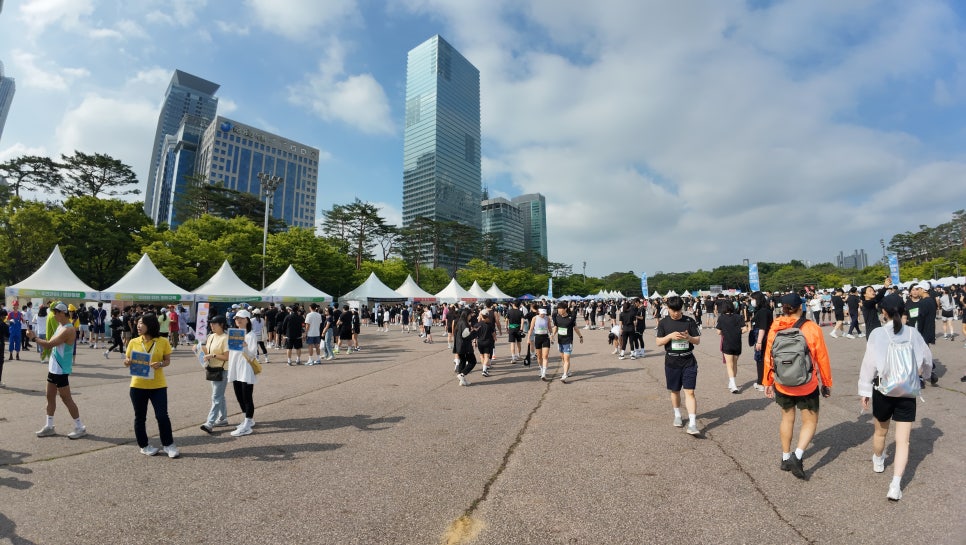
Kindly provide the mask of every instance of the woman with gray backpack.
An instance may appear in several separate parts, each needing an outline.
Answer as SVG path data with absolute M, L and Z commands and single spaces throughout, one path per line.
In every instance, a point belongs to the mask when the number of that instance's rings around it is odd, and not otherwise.
M 859 376 L 858 393 L 861 397 L 862 411 L 868 410 L 871 404 L 875 427 L 873 439 L 873 472 L 884 473 L 885 463 L 885 442 L 892 420 L 896 423 L 895 439 L 896 443 L 893 477 L 886 497 L 897 502 L 901 497 L 901 479 L 908 459 L 911 428 L 916 416 L 916 401 L 921 389 L 921 376 L 930 376 L 932 369 L 932 353 L 917 328 L 903 325 L 904 303 L 898 295 L 888 295 L 882 299 L 879 308 L 884 322 L 893 327 L 880 327 L 870 333 Z

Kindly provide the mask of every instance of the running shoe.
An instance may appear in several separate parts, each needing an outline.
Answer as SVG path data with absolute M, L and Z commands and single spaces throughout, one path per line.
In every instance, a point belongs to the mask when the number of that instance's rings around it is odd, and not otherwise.
M 209 434 L 213 434 L 213 426 L 210 425 L 206 423 L 200 426 L 200 429 L 205 432 Z
M 45 426 L 36 432 L 36 437 L 46 437 L 56 435 L 54 426 Z
M 569 378 L 570 378 L 568 374 L 562 374 L 560 378 L 561 382 L 562 383 L 566 384 L 567 383 Z
M 901 500 L 902 494 L 901 489 L 899 484 L 891 483 L 887 495 L 888 500 L 897 501 Z
M 66 436 L 70 439 L 78 439 L 85 436 L 87 434 L 85 426 L 76 426 L 73 431 Z
M 163 446 L 162 449 L 167 455 L 170 459 L 175 459 L 180 457 L 180 453 L 176 446 L 172 443 L 173 444 L 167 446 Z
M 487 369 L 483 369 L 481 373 L 482 376 L 485 377 L 489 377 L 490 375 Z
M 696 425 L 696 424 L 689 423 L 689 424 L 686 429 L 686 433 L 687 433 L 691 435 L 699 435 L 699 431 Z
M 851 334 L 847 334 L 843 337 L 850 339 L 855 339 L 855 336 Z
M 672 425 L 675 427 L 682 427 L 683 425 L 682 417 L 680 416 L 675 416 Z
M 793 454 L 791 458 L 792 464 L 791 471 L 794 476 L 805 481 L 807 477 L 803 467 L 803 460 L 799 458 Z
M 885 468 L 885 455 L 878 457 L 873 454 L 872 458 L 873 468 L 874 473 L 880 473 L 884 472 Z
M 150 444 L 140 449 L 140 453 L 147 456 L 155 456 L 159 451 L 159 449 L 150 445 Z

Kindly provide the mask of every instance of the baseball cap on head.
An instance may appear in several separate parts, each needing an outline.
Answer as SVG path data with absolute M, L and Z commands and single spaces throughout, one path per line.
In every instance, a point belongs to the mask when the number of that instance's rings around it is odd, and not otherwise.
M 52 311 L 57 312 L 61 312 L 65 313 L 68 312 L 68 306 L 62 302 L 60 302 L 52 306 Z
M 924 290 L 929 290 L 933 287 L 929 281 L 922 281 L 924 282 L 919 282 L 916 287 L 918 287 Z
M 781 305 L 786 305 L 792 308 L 799 308 L 801 305 L 801 297 L 796 293 L 789 293 L 781 297 Z

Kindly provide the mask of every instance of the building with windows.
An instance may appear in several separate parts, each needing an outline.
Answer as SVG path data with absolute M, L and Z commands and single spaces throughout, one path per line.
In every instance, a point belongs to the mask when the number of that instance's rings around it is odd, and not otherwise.
M 4 73 L 4 66 L 0 61 L 0 142 L 2 142 L 2 135 L 5 124 L 12 102 L 16 89 L 14 78 L 6 77 Z M 1 8 L 3 3 L 0 3 Z
M 175 229 L 181 222 L 174 205 L 176 196 L 182 195 L 188 189 L 189 181 L 188 177 L 196 174 L 196 158 L 202 135 L 211 121 L 201 117 L 185 115 L 176 134 L 165 136 L 161 153 L 161 159 L 156 176 L 156 189 L 154 196 L 153 214 L 148 214 L 154 219 L 155 224 L 166 223 Z
M 159 220 L 157 215 L 163 208 L 159 200 L 159 182 L 157 178 L 163 157 L 166 136 L 175 135 L 179 130 L 186 115 L 202 119 L 209 123 L 216 116 L 218 100 L 213 94 L 219 89 L 219 85 L 180 70 L 175 70 L 166 92 L 159 116 L 149 164 L 144 206 L 146 214 L 158 224 Z
M 482 225 L 480 203 L 482 199 L 481 164 L 480 74 L 478 70 L 444 39 L 437 35 L 408 51 L 405 114 L 402 217 L 404 226 L 409 226 L 418 216 L 438 221 L 457 221 L 479 230 Z
M 290 226 L 310 228 L 315 227 L 319 154 L 318 149 L 241 123 L 218 115 L 207 127 L 202 134 L 195 165 L 196 172 L 205 177 L 209 183 L 221 183 L 224 187 L 253 194 L 261 198 L 261 185 L 257 174 L 262 173 L 279 176 L 284 180 L 274 193 L 272 216 L 283 220 Z
M 523 213 L 520 208 L 510 201 L 504 198 L 494 198 L 481 201 L 482 221 L 482 233 L 495 235 L 501 256 L 490 256 L 490 263 L 495 264 L 506 263 L 505 259 L 510 253 L 525 251 L 525 225 Z
M 522 211 L 524 222 L 525 240 L 524 244 L 525 250 L 530 252 L 534 255 L 539 255 L 548 260 L 547 235 L 547 220 L 546 201 L 544 195 L 537 193 L 532 193 L 516 197 L 510 200 Z
M 848 256 L 844 255 L 844 252 L 840 252 L 836 259 L 836 266 L 840 268 L 855 269 L 861 270 L 868 267 L 868 257 L 864 250 L 854 250 L 853 254 Z

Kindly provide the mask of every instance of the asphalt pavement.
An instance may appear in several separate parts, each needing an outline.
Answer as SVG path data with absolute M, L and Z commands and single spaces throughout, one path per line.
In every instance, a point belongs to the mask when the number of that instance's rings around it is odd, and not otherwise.
M 212 437 L 199 429 L 211 403 L 209 385 L 189 350 L 180 347 L 167 370 L 169 410 L 181 459 L 142 456 L 135 445 L 127 375 L 118 354 L 104 360 L 102 350 L 81 346 L 70 385 L 90 435 L 70 441 L 71 419 L 59 401 L 55 420 L 58 436 L 37 438 L 34 433 L 44 422 L 46 368 L 35 352 L 6 363 L 0 395 L 0 544 L 272 543 L 379 544 L 909 543 L 966 544 L 964 435 L 966 354 L 962 339 L 937 341 L 940 382 L 923 390 L 900 502 L 886 500 L 894 448 L 890 434 L 885 474 L 871 472 L 871 415 L 861 415 L 855 386 L 865 341 L 827 338 L 835 381 L 831 398 L 822 401 L 818 431 L 804 458 L 807 482 L 779 470 L 778 407 L 752 388 L 755 366 L 748 349 L 739 362 L 739 394 L 730 394 L 715 331 L 705 328 L 705 343 L 698 347 L 698 437 L 673 427 L 661 353 L 654 349 L 653 320 L 649 320 L 646 358 L 619 360 L 606 343 L 607 330 L 582 330 L 586 342 L 575 345 L 572 381 L 562 384 L 556 347 L 551 352 L 552 382 L 540 381 L 535 368 L 510 363 L 505 335 L 498 341 L 496 366 L 488 379 L 474 371 L 469 387 L 458 387 L 447 342 L 424 343 L 414 334 L 362 328 L 362 350 L 314 367 L 290 367 L 275 349 L 255 389 L 255 433 L 235 439 L 222 427 Z M 233 425 L 242 418 L 229 387 L 228 400 Z M 151 411 L 147 424 L 154 446 L 160 446 Z

